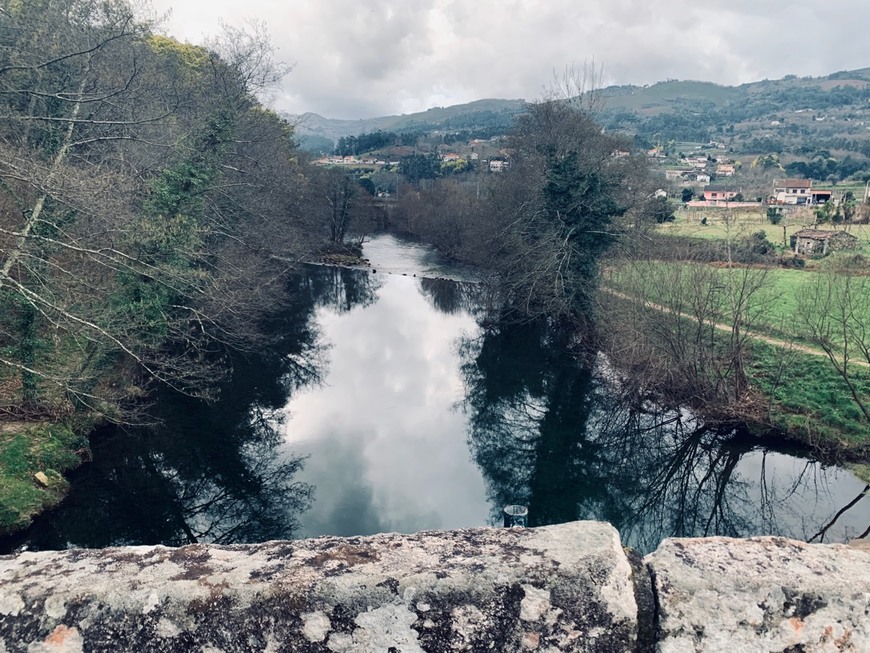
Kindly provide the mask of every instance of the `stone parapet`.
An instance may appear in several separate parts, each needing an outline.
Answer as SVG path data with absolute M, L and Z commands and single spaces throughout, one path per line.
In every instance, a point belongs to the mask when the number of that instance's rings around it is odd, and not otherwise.
M 780 538 L 667 540 L 646 559 L 622 548 L 617 531 L 607 523 L 577 522 L 533 529 L 478 529 L 352 538 L 329 538 L 232 546 L 195 545 L 174 549 L 160 546 L 31 553 L 0 557 L 0 653 L 70 653 L 106 651 L 161 652 L 314 652 L 579 651 L 622 652 L 658 650 L 667 653 L 706 651 L 870 651 L 870 551 L 839 545 L 808 545 Z
M 701 651 L 828 652 L 841 651 L 870 652 L 870 551 L 846 545 L 813 545 L 777 537 L 742 539 L 714 537 L 699 539 L 667 539 L 646 560 L 653 574 L 655 591 L 658 601 L 658 650 L 662 653 L 677 653 Z
M 237 546 L 138 547 L 21 554 L 0 559 L 0 651 L 33 653 L 94 651 L 313 652 L 394 651 L 404 653 L 447 651 L 632 651 L 637 645 L 638 617 L 630 566 L 614 527 L 594 521 L 533 529 L 481 529 L 358 538 L 331 538 Z

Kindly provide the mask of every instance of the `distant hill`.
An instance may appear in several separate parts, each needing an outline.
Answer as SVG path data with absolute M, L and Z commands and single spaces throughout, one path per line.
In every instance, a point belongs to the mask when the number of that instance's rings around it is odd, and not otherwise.
M 399 133 L 413 131 L 456 131 L 500 127 L 508 131 L 516 115 L 525 111 L 526 102 L 522 100 L 483 99 L 466 104 L 433 108 L 423 112 L 356 120 L 343 120 L 326 118 L 314 113 L 307 113 L 296 116 L 286 116 L 296 127 L 296 131 L 302 142 L 317 143 L 327 140 L 334 142 L 345 136 L 353 136 L 380 130 Z
M 641 113 L 652 113 L 672 110 L 677 105 L 687 102 L 695 101 L 722 104 L 733 101 L 741 95 L 739 88 L 719 85 L 709 82 L 668 80 L 649 86 L 613 86 L 602 89 L 599 93 L 604 103 L 604 110 L 623 110 Z
M 674 142 L 723 142 L 735 153 L 791 152 L 804 155 L 816 149 L 859 153 L 870 158 L 870 67 L 815 78 L 790 75 L 780 80 L 766 80 L 735 86 L 724 86 L 708 82 L 670 80 L 647 86 L 612 86 L 597 91 L 603 103 L 598 118 L 607 129 L 633 135 L 641 147 Z M 290 117 L 304 146 L 314 151 L 327 151 L 339 138 L 382 130 L 399 133 L 412 131 L 509 130 L 516 116 L 524 111 L 527 104 L 524 100 L 485 99 L 461 105 L 435 108 L 419 113 L 359 120 L 333 120 L 311 113 Z
M 842 71 L 820 78 L 789 76 L 779 80 L 766 80 L 731 87 L 696 81 L 668 81 L 649 86 L 608 87 L 600 91 L 605 103 L 599 119 L 606 128 L 636 136 L 639 145 L 661 145 L 670 142 L 722 142 L 734 153 L 788 153 L 806 155 L 818 150 L 857 152 L 870 157 L 870 67 L 858 70 Z

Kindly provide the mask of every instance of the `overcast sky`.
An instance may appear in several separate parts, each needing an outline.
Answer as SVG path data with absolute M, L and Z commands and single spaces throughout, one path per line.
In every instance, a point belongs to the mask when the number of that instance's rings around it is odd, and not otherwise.
M 412 112 L 489 97 L 536 99 L 552 83 L 554 72 L 592 60 L 603 66 L 605 84 L 649 84 L 671 78 L 735 84 L 791 74 L 816 76 L 840 70 L 870 66 L 867 33 L 870 22 L 870 3 L 865 0 L 730 0 L 716 3 L 702 0 L 151 0 L 156 12 L 171 11 L 163 31 L 179 39 L 197 43 L 219 31 L 219 20 L 239 26 L 252 19 L 267 24 L 278 58 L 295 66 L 272 101 L 275 108 L 293 113 L 312 111 L 331 118 L 361 118 Z

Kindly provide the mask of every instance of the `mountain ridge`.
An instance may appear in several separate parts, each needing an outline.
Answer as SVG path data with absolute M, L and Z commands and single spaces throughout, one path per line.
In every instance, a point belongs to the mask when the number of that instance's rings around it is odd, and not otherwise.
M 865 97 L 870 101 L 870 67 L 851 70 L 843 70 L 819 77 L 789 75 L 777 80 L 763 80 L 732 86 L 697 80 L 667 80 L 648 85 L 612 85 L 595 91 L 602 101 L 602 121 L 608 128 L 631 132 L 633 122 L 655 120 L 669 114 L 691 118 L 707 111 L 720 118 L 732 116 L 732 123 L 747 119 L 759 120 L 778 111 L 823 110 L 835 104 L 861 108 L 866 105 Z M 443 107 L 434 107 L 422 112 L 362 119 L 331 119 L 312 112 L 294 116 L 285 115 L 295 126 L 300 139 L 320 143 L 324 151 L 339 138 L 378 131 L 408 132 L 413 131 L 455 131 L 487 128 L 508 130 L 515 117 L 523 112 L 528 102 L 522 99 L 486 98 L 467 103 Z

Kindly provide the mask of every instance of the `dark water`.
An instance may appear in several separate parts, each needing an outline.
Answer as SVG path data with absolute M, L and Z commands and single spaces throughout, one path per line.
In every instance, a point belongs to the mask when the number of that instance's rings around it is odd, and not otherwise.
M 838 541 L 863 534 L 870 526 L 870 496 L 860 497 L 865 485 L 845 469 L 821 463 L 796 450 L 766 448 L 746 434 L 708 429 L 690 414 L 629 405 L 608 382 L 606 360 L 579 363 L 569 353 L 569 339 L 544 325 L 478 326 L 481 299 L 476 285 L 447 280 L 468 278 L 469 272 L 447 266 L 426 248 L 383 235 L 367 244 L 366 253 L 379 273 L 313 266 L 298 278 L 293 309 L 276 318 L 270 328 L 282 336 L 277 356 L 239 358 L 220 402 L 212 405 L 164 392 L 153 410 L 161 425 L 151 428 L 104 428 L 93 436 L 94 461 L 73 473 L 70 499 L 4 547 L 54 548 L 207 541 L 226 543 L 329 534 L 350 535 L 499 524 L 502 505 L 528 504 L 531 525 L 589 518 L 607 520 L 618 526 L 626 543 L 648 552 L 667 536 L 778 534 L 808 540 Z

